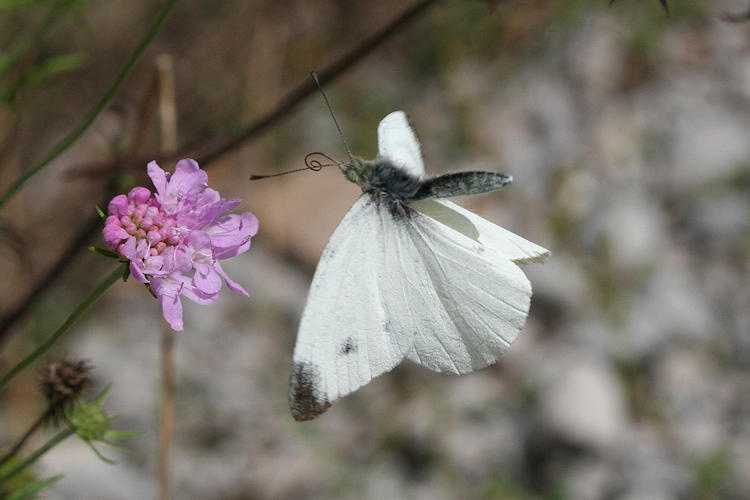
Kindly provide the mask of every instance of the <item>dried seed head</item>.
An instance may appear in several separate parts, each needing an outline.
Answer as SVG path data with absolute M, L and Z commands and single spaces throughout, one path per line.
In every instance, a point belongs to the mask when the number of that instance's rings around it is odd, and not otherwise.
M 39 388 L 47 400 L 49 417 L 56 423 L 64 416 L 66 410 L 82 396 L 91 385 L 89 374 L 91 367 L 85 360 L 74 361 L 64 360 L 52 360 L 42 369 L 39 381 Z

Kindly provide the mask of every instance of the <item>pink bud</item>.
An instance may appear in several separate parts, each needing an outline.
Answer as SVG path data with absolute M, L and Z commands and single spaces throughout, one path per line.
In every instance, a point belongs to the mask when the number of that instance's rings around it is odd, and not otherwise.
M 118 216 L 123 216 L 127 215 L 128 211 L 128 201 L 126 195 L 118 195 L 113 198 L 110 202 L 108 206 L 108 214 Z
M 117 248 L 118 244 L 123 240 L 128 238 L 130 235 L 117 224 L 106 224 L 103 230 L 103 236 L 104 240 L 108 247 L 112 249 Z
M 155 230 L 150 230 L 147 235 L 149 243 L 153 245 L 154 244 L 158 242 L 162 239 L 160 232 Z
M 141 204 L 146 202 L 151 196 L 151 192 L 145 187 L 138 186 L 131 189 L 128 195 L 128 198 L 137 204 Z

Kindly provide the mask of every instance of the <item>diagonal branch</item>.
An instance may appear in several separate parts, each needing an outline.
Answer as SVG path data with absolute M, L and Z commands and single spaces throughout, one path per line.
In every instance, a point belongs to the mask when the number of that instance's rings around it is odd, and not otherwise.
M 35 301 L 51 286 L 58 280 L 62 273 L 99 230 L 101 226 L 101 219 L 97 216 L 93 216 L 84 225 L 68 247 L 45 275 L 32 288 L 16 308 L 5 314 L 0 320 L 0 346 L 9 338 L 13 326 L 28 313 Z M 307 97 L 318 89 L 314 82 L 305 77 L 305 82 L 294 89 L 278 103 L 275 109 L 263 116 L 233 137 L 222 141 L 205 144 L 203 150 L 195 157 L 200 163 L 208 163 L 225 155 L 269 129 L 296 108 Z M 436 0 L 422 0 L 413 6 L 407 9 L 378 31 L 345 54 L 318 72 L 321 84 L 329 83 L 363 59 L 394 34 L 417 20 Z M 119 162 L 119 166 L 127 168 L 133 165 L 139 169 L 154 157 Z M 181 158 L 185 151 L 184 147 L 169 159 Z M 189 145 L 194 150 L 196 145 Z

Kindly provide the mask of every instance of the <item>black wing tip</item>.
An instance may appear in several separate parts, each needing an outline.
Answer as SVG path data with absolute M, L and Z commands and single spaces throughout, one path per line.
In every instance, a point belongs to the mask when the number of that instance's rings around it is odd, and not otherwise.
M 290 395 L 289 399 L 291 412 L 293 417 L 296 421 L 308 421 L 313 419 L 326 411 L 332 405 L 325 397 L 321 398 L 319 389 L 320 385 L 320 375 L 317 369 L 312 363 L 306 362 L 294 362 L 290 383 Z

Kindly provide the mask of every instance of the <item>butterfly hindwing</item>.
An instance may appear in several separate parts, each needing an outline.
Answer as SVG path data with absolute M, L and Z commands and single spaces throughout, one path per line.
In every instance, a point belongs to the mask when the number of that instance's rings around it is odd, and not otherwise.
M 518 264 L 525 264 L 529 262 L 542 262 L 551 255 L 548 250 L 509 231 L 491 222 L 451 201 L 443 200 L 428 199 L 412 203 L 412 207 L 447 226 L 484 245 L 500 255 Z
M 483 368 L 495 362 L 508 348 L 524 325 L 530 304 L 531 286 L 524 274 L 512 261 L 458 232 L 420 213 L 413 213 L 407 218 L 394 218 L 386 206 L 377 206 L 377 212 L 383 227 L 382 239 L 372 244 L 380 246 L 384 265 L 378 270 L 377 279 L 380 303 L 385 313 L 387 329 L 397 338 L 411 341 L 408 358 L 437 372 L 460 374 Z
M 525 323 L 531 297 L 531 285 L 521 270 L 510 261 L 467 237 L 440 224 L 426 216 L 417 214 L 411 218 L 408 234 L 418 259 L 422 283 L 413 289 L 415 297 L 420 303 L 419 307 L 429 319 L 413 332 L 413 346 L 408 355 L 409 359 L 438 372 L 459 374 L 474 371 L 492 364 L 508 349 Z
M 410 125 L 406 114 L 402 111 L 395 111 L 383 118 L 378 127 L 378 141 L 379 155 L 413 176 L 419 178 L 424 177 L 425 171 L 419 142 L 414 131 Z

